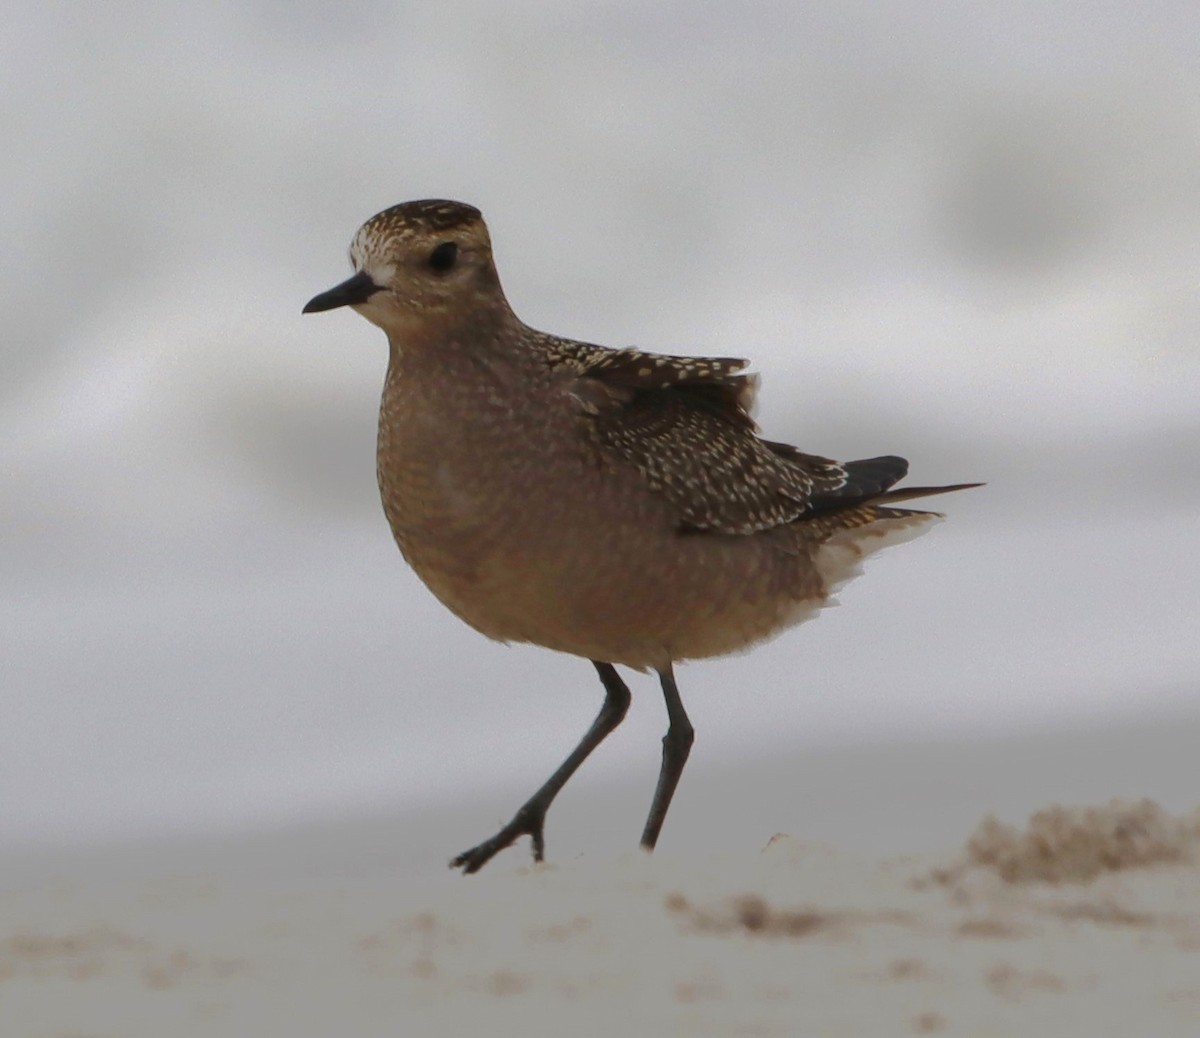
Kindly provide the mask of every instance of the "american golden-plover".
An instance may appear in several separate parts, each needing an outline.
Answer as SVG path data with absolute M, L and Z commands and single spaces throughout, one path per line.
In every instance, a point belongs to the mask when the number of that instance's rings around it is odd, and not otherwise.
M 379 420 L 377 470 L 384 511 L 403 556 L 438 599 L 466 623 L 496 641 L 531 643 L 592 660 L 605 690 L 605 702 L 587 734 L 557 770 L 495 835 L 451 860 L 470 874 L 525 834 L 531 838 L 534 860 L 542 860 L 544 817 L 554 797 L 593 750 L 623 720 L 631 695 L 613 665 L 658 672 L 669 718 L 659 778 L 640 844 L 653 850 L 694 737 L 675 682 L 673 663 L 735 652 L 812 616 L 868 553 L 917 535 L 940 515 L 893 507 L 900 501 L 978 484 L 890 490 L 907 472 L 907 461 L 894 455 L 841 463 L 760 438 L 750 414 L 757 381 L 741 359 L 670 356 L 594 345 L 535 331 L 515 316 L 502 291 L 482 214 L 465 203 L 429 199 L 396 205 L 371 218 L 356 232 L 350 251 L 354 276 L 307 303 L 304 313 L 349 306 L 388 334 L 389 358 Z

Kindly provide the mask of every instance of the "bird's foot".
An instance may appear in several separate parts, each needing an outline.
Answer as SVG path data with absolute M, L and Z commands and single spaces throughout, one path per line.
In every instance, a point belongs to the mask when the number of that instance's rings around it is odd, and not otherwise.
M 534 862 L 541 862 L 544 858 L 544 843 L 543 830 L 545 811 L 544 806 L 531 801 L 523 806 L 509 823 L 493 836 L 452 859 L 450 863 L 450 868 L 461 868 L 464 874 L 472 874 L 478 871 L 499 852 L 510 846 L 523 835 L 530 835 Z

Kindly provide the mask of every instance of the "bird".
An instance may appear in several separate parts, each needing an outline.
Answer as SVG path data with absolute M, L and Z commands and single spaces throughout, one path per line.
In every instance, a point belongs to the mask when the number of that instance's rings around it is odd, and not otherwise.
M 534 330 L 515 315 L 503 291 L 481 211 L 460 201 L 432 199 L 400 203 L 372 216 L 355 233 L 349 250 L 354 275 L 308 301 L 303 314 L 349 307 L 387 334 L 389 353 L 379 416 L 376 470 L 383 510 L 402 556 L 432 593 L 456 616 L 486 637 L 505 643 L 527 643 L 590 660 L 605 691 L 601 710 L 575 749 L 497 833 L 451 859 L 450 866 L 474 874 L 504 849 L 528 836 L 534 861 L 544 861 L 546 811 L 568 780 L 625 716 L 632 697 L 616 666 L 657 674 L 668 716 L 659 774 L 639 845 L 653 852 L 695 737 L 677 687 L 674 664 L 741 651 L 815 615 L 869 554 L 922 533 L 941 514 L 894 507 L 898 502 L 982 485 L 967 484 L 891 489 L 908 472 L 907 460 L 891 455 L 841 463 L 760 437 L 752 412 L 758 381 L 743 358 L 678 356 L 601 346 Z

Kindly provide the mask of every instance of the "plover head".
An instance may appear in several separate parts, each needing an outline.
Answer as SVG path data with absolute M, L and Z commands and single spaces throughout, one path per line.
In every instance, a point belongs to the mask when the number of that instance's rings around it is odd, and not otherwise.
M 399 331 L 440 315 L 468 313 L 483 305 L 505 304 L 493 262 L 490 238 L 479 210 L 463 203 L 443 200 L 423 200 L 398 204 L 375 215 L 358 229 L 350 246 L 350 259 L 356 274 L 342 283 L 310 300 L 302 312 L 308 313 L 349 306 L 385 331 Z

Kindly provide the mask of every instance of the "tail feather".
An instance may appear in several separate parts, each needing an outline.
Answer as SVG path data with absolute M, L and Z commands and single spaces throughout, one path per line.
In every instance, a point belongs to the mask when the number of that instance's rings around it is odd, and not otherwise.
M 823 489 L 812 494 L 807 503 L 806 517 L 835 513 L 861 505 L 887 504 L 982 486 L 981 482 L 935 487 L 891 488 L 908 473 L 908 462 L 899 456 L 882 456 L 841 463 L 846 476 L 845 481 L 835 489 Z
M 877 497 L 872 499 L 871 503 L 885 503 L 890 504 L 901 501 L 937 495 L 984 486 L 986 483 L 968 483 L 933 487 L 908 487 L 891 490 Z

